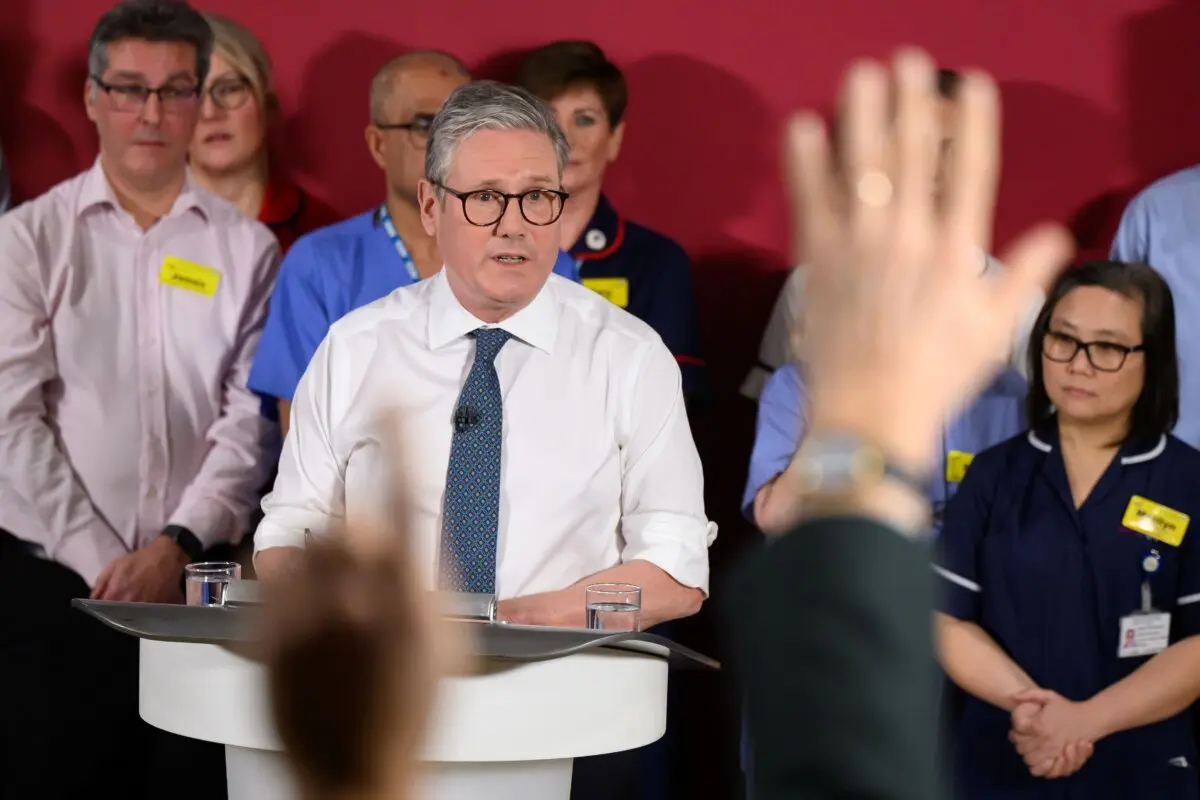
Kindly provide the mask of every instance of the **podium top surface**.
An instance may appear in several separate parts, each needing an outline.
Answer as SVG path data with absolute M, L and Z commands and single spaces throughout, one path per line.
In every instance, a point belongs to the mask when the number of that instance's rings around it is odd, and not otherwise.
M 674 668 L 712 670 L 720 669 L 719 662 L 664 637 L 644 632 L 607 633 L 600 631 L 453 620 L 452 624 L 472 625 L 474 634 L 471 638 L 476 656 L 510 661 L 532 661 L 563 657 L 601 647 L 629 650 L 667 658 Z M 260 612 L 257 606 L 209 607 L 74 599 L 73 605 L 118 631 L 138 638 L 204 644 L 233 645 L 252 642 L 256 635 L 255 622 Z

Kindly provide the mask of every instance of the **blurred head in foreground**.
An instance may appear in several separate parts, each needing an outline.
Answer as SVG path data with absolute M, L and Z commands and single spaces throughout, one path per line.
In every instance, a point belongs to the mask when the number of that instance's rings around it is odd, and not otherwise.
M 438 677 L 455 666 L 461 649 L 438 619 L 430 594 L 423 590 L 401 530 L 353 529 L 311 543 L 291 576 L 268 586 L 264 641 L 273 719 L 307 800 L 338 798 L 410 798 L 419 769 L 418 756 L 427 729 Z

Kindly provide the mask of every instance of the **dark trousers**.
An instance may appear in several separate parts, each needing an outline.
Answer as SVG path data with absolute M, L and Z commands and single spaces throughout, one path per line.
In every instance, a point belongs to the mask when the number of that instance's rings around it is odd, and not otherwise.
M 126 798 L 219 800 L 226 797 L 224 747 L 167 733 L 144 723 L 138 713 L 138 639 L 117 632 L 70 606 L 73 598 L 89 596 L 89 588 L 79 575 L 65 567 L 30 554 L 25 546 L 6 532 L 0 531 L 0 800 L 71 800 L 110 794 Z

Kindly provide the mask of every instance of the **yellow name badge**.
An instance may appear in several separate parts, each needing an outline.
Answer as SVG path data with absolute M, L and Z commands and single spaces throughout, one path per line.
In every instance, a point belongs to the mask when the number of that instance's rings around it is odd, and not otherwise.
M 582 285 L 596 292 L 620 308 L 627 308 L 629 300 L 629 281 L 625 278 L 583 278 Z
M 1131 499 L 1122 520 L 1122 526 L 1169 545 L 1178 546 L 1182 542 L 1190 521 L 1189 516 L 1139 496 L 1134 495 Z
M 211 297 L 215 295 L 222 275 L 218 271 L 198 263 L 167 255 L 164 259 L 160 272 L 160 282 L 166 285 Z
M 960 483 L 965 477 L 968 468 L 971 464 L 974 458 L 974 454 L 958 451 L 951 451 L 947 454 L 946 465 L 946 480 L 953 483 Z

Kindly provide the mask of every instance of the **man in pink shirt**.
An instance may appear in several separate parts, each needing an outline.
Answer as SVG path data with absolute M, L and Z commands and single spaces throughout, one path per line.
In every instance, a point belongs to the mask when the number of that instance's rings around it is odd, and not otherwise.
M 0 698 L 0 797 L 83 797 L 115 787 L 123 797 L 218 797 L 224 794 L 223 754 L 219 746 L 172 736 L 148 727 L 137 716 L 137 645 L 69 607 L 73 597 L 180 603 L 183 566 L 241 538 L 268 468 L 263 454 L 272 432 L 246 382 L 280 254 L 268 229 L 193 183 L 185 158 L 198 115 L 213 37 L 203 18 L 186 4 L 167 0 L 129 0 L 103 15 L 91 37 L 84 105 L 99 134 L 99 156 L 93 167 L 0 218 Z

